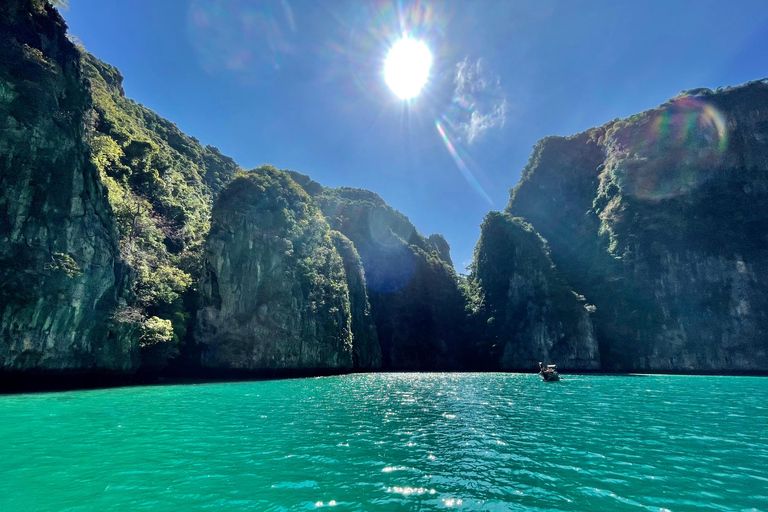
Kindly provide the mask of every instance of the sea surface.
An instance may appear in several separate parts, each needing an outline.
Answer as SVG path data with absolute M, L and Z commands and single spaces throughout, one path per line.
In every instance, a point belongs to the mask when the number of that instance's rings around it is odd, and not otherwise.
M 294 511 L 319 509 L 372 511 L 461 510 L 518 511 L 549 510 L 587 511 L 610 510 L 768 510 L 768 378 L 749 377 L 565 375 L 562 382 L 544 383 L 534 374 L 368 374 L 288 380 L 155 386 L 0 396 L 0 511 Z

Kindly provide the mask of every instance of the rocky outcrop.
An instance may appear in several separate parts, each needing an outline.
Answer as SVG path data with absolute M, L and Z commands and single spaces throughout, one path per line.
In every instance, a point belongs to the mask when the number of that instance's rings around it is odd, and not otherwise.
M 439 247 L 421 235 L 405 216 L 390 207 L 376 194 L 365 190 L 342 187 L 337 189 L 321 188 L 314 182 L 301 184 L 309 191 L 313 193 L 332 229 L 338 230 L 351 240 L 358 251 L 364 267 L 371 309 L 382 353 L 382 368 L 398 370 L 441 370 L 466 368 L 463 357 L 464 329 L 464 301 L 458 286 L 458 278 L 450 262 L 448 243 L 438 241 Z
M 507 213 L 525 218 L 550 243 L 552 259 L 567 282 L 597 308 L 592 317 L 604 369 L 626 371 L 765 371 L 768 367 L 768 232 L 768 82 L 762 81 L 714 92 L 707 89 L 692 90 L 653 110 L 569 138 L 553 137 L 540 141 L 512 194 Z
M 79 53 L 66 37 L 64 21 L 48 3 L 30 0 L 6 0 L 0 6 L 0 200 L 0 369 L 7 371 L 56 372 L 130 372 L 137 366 L 137 344 L 133 341 L 130 315 L 118 310 L 121 295 L 127 288 L 126 270 L 119 259 L 115 226 L 111 210 L 85 141 L 84 116 L 90 106 L 89 91 L 81 75 Z
M 370 310 L 370 306 L 367 293 L 364 268 L 355 247 L 349 239 L 337 231 L 330 231 L 331 239 L 336 250 L 342 258 L 349 295 L 351 315 L 351 326 L 353 338 L 353 361 L 355 369 L 364 370 L 378 369 L 381 365 L 382 355 L 375 326 Z
M 505 370 L 529 370 L 537 367 L 537 362 L 556 362 L 561 369 L 578 370 L 599 368 L 599 352 L 588 310 L 592 308 L 565 283 L 552 262 L 545 242 L 525 221 L 497 212 L 490 212 L 481 226 L 481 236 L 475 252 L 476 259 L 469 279 L 473 280 L 480 291 L 483 307 L 476 313 L 480 320 L 474 335 L 488 337 L 483 342 L 485 352 L 497 356 L 499 362 L 490 366 Z
M 450 246 L 444 236 L 440 234 L 432 234 L 427 239 L 432 245 L 436 249 L 440 259 L 445 262 L 452 267 L 455 266 L 450 255 Z
M 201 145 L 198 140 L 185 134 L 173 123 L 125 96 L 120 71 L 81 49 L 83 71 L 90 85 L 93 108 L 88 139 L 93 160 L 108 191 L 109 200 L 116 218 L 121 254 L 135 274 L 133 309 L 141 321 L 141 370 L 146 373 L 157 373 L 168 365 L 184 367 L 189 370 L 197 367 L 199 359 L 191 333 L 193 326 L 192 312 L 201 266 L 213 199 L 240 169 L 233 160 L 223 155 L 214 147 Z
M 210 368 L 252 370 L 349 370 L 354 364 L 350 297 L 343 261 L 332 242 L 329 228 L 313 200 L 286 173 L 264 166 L 236 179 L 226 187 L 214 205 L 211 230 L 206 245 L 203 277 L 201 283 L 203 307 L 198 313 L 195 338 L 202 347 L 202 365 Z M 361 308 L 358 286 L 353 290 L 357 308 Z M 357 353 L 365 358 L 369 348 L 364 344 Z M 364 319 L 355 326 L 365 333 Z M 374 355 L 364 363 L 375 364 Z

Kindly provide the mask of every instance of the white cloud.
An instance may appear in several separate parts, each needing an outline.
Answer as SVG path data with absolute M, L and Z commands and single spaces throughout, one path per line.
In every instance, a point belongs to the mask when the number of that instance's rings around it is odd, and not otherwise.
M 454 104 L 456 112 L 454 122 L 454 126 L 462 137 L 470 144 L 482 138 L 489 129 L 503 129 L 508 111 L 508 104 L 498 76 L 490 70 L 484 60 L 481 58 L 474 62 L 470 62 L 467 58 L 456 65 Z

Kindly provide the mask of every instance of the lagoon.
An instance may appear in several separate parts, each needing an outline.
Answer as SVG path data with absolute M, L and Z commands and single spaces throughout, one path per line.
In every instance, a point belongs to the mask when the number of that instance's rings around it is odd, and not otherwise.
M 84 511 L 129 510 L 197 511 L 252 510 L 286 511 L 319 509 L 372 511 L 453 509 L 460 510 L 768 510 L 768 379 L 757 377 L 565 375 L 561 383 L 544 383 L 534 374 L 394 373 L 263 381 L 151 386 L 0 396 L 0 511 Z

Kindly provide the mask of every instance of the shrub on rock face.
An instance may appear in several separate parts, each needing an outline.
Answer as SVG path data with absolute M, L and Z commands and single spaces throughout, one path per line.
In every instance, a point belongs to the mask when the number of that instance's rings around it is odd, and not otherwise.
M 55 252 L 51 256 L 51 262 L 45 265 L 45 268 L 54 271 L 60 271 L 69 278 L 73 279 L 82 275 L 82 270 L 75 260 L 68 254 Z
M 162 319 L 157 317 L 151 317 L 144 321 L 141 328 L 140 345 L 143 348 L 171 341 L 174 335 L 171 321 Z

